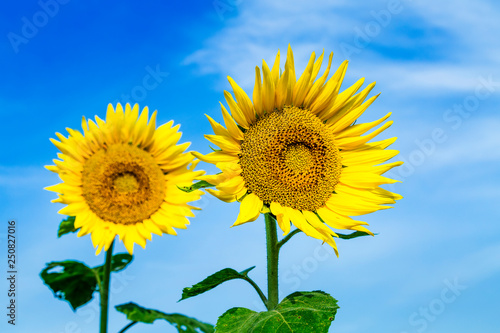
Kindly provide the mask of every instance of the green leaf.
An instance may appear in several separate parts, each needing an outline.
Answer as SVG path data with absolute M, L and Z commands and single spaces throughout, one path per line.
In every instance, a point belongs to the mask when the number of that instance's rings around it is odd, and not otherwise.
M 45 284 L 53 291 L 55 297 L 69 302 L 73 310 L 74 310 L 90 301 L 95 290 L 97 290 L 97 281 L 94 273 L 91 268 L 80 262 L 76 261 L 62 261 L 60 262 L 50 262 L 45 269 L 43 269 L 40 275 Z
M 111 272 L 117 272 L 122 270 L 133 260 L 133 256 L 127 253 L 119 253 L 114 255 L 113 255 L 111 259 Z M 93 268 L 94 270 L 98 272 L 101 279 L 102 281 L 104 270 L 104 265 L 100 265 L 102 266 L 97 266 Z
M 66 234 L 75 232 L 79 229 L 77 229 L 74 227 L 75 217 L 71 216 L 69 216 L 69 217 L 61 222 L 59 226 L 58 233 L 58 238 Z
M 216 185 L 213 185 L 207 182 L 207 181 L 202 180 L 200 181 L 199 181 L 190 186 L 178 186 L 179 189 L 185 192 L 189 192 L 188 193 L 199 189 L 202 188 L 210 187 L 214 187 Z
M 246 280 L 248 272 L 255 268 L 255 265 L 241 272 L 237 272 L 236 270 L 230 268 L 226 268 L 219 271 L 211 275 L 202 281 L 190 287 L 183 288 L 182 297 L 179 301 L 201 294 L 214 288 L 224 282 L 235 279 L 244 279 Z
M 103 280 L 104 266 L 98 266 L 91 268 L 81 262 L 68 260 L 69 261 L 53 262 L 49 263 L 42 271 L 40 275 L 45 284 L 53 291 L 55 297 L 67 301 L 74 310 L 92 300 L 94 291 L 98 291 L 98 284 L 96 274 L 99 274 L 100 279 Z M 117 272 L 122 270 L 133 260 L 133 256 L 127 253 L 120 253 L 112 256 L 111 263 L 111 272 Z
M 280 333 L 308 333 L 312 332 L 317 333 L 326 333 L 335 317 L 338 308 L 337 301 L 327 293 L 320 291 L 314 291 L 312 292 L 296 292 L 288 296 L 273 310 L 259 313 L 245 308 L 233 308 L 225 312 L 217 321 L 216 329 L 218 333 L 263 333 L 267 332 Z
M 180 314 L 175 313 L 171 314 L 164 313 L 157 310 L 144 308 L 132 302 L 131 303 L 123 304 L 115 306 L 116 310 L 125 314 L 129 320 L 145 323 L 152 323 L 158 319 L 163 319 L 167 321 L 175 327 L 179 333 L 200 333 L 198 332 L 211 333 L 215 331 L 213 325 L 199 321 L 193 318 Z
M 342 239 L 351 239 L 363 236 L 371 236 L 371 235 L 365 232 L 361 231 L 355 231 L 355 232 L 345 235 L 347 234 L 341 234 L 337 233 L 338 237 Z

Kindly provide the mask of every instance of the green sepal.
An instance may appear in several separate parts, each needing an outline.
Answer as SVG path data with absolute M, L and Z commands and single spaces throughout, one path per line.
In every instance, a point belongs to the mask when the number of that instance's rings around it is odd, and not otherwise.
M 217 148 L 217 149 L 212 147 L 210 144 L 209 147 L 213 152 L 220 152 L 223 150 L 219 148 Z
M 64 235 L 69 233 L 73 233 L 77 231 L 78 231 L 78 229 L 74 227 L 75 217 L 73 216 L 69 216 L 68 218 L 62 221 L 61 222 L 59 226 L 58 233 L 58 238 L 59 238 Z
M 371 234 L 361 231 L 356 231 L 350 234 L 343 234 L 337 233 L 338 237 L 341 239 L 351 239 L 364 236 L 371 236 Z M 376 235 L 375 233 L 374 235 Z
M 47 264 L 46 268 L 41 271 L 40 276 L 44 282 L 53 292 L 55 297 L 68 302 L 74 311 L 81 306 L 92 300 L 93 293 L 97 290 L 97 282 L 96 277 L 91 268 L 80 262 L 67 260 L 69 261 L 51 262 Z M 62 267 L 62 272 L 48 272 L 58 267 Z
M 144 308 L 134 303 L 128 303 L 115 306 L 116 310 L 126 315 L 128 320 L 145 323 L 152 323 L 158 319 L 164 319 L 175 327 L 179 333 L 200 333 L 198 332 L 210 333 L 214 332 L 214 327 L 210 324 L 198 321 L 198 320 L 184 315 L 175 313 L 169 314 L 157 310 Z
M 196 296 L 212 289 L 216 287 L 224 282 L 235 279 L 246 279 L 248 274 L 255 266 L 249 268 L 240 272 L 230 268 L 226 268 L 219 271 L 207 277 L 207 278 L 191 287 L 187 287 L 183 289 L 181 298 L 179 301 L 185 300 L 185 299 Z
M 103 265 L 91 268 L 79 261 L 67 260 L 66 261 L 52 262 L 48 263 L 45 268 L 41 271 L 40 276 L 43 281 L 52 291 L 55 297 L 68 302 L 74 311 L 81 306 L 92 300 L 94 292 L 99 290 L 97 277 L 97 273 L 102 281 L 104 269 Z M 112 256 L 111 263 L 111 272 L 117 272 L 122 270 L 133 260 L 133 256 L 127 253 L 119 253 Z M 59 270 L 55 272 L 49 272 L 55 269 Z
M 215 185 L 209 183 L 206 181 L 202 180 L 200 181 L 199 181 L 190 186 L 177 186 L 179 189 L 183 191 L 188 193 L 199 189 L 201 188 L 214 187 Z
M 261 333 L 265 332 L 288 333 L 327 333 L 332 321 L 334 320 L 338 308 L 337 301 L 327 293 L 320 291 L 315 291 L 311 292 L 296 292 L 288 296 L 272 311 L 258 312 L 244 308 L 232 308 L 225 312 L 218 320 L 216 326 L 217 333 Z

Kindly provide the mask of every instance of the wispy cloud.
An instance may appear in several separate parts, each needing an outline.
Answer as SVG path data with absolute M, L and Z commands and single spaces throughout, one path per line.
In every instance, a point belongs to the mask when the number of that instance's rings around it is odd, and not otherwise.
M 346 45 L 357 49 L 355 54 L 356 66 L 349 75 L 366 76 L 375 79 L 391 78 L 386 87 L 397 91 L 406 89 L 409 93 L 463 91 L 473 89 L 477 83 L 477 76 L 491 74 L 499 59 L 493 55 L 500 53 L 497 43 L 491 43 L 491 26 L 500 26 L 496 19 L 498 11 L 493 5 L 486 3 L 477 4 L 464 1 L 457 3 L 448 1 L 437 3 L 400 1 L 398 10 L 391 14 L 387 2 L 366 3 L 366 15 L 352 15 L 359 7 L 340 2 L 330 3 L 319 1 L 311 2 L 304 11 L 303 2 L 298 0 L 284 3 L 259 1 L 241 3 L 238 16 L 225 21 L 227 26 L 203 42 L 203 47 L 184 59 L 184 65 L 194 65 L 199 74 L 215 74 L 221 77 L 215 88 L 227 87 L 224 75 L 232 75 L 246 90 L 253 87 L 254 74 L 253 69 L 263 59 L 272 63 L 278 48 L 285 49 L 289 41 L 293 41 L 297 68 L 304 68 L 311 51 L 321 52 L 324 47 L 326 52 L 335 51 L 337 64 L 351 54 L 345 50 Z M 426 59 L 430 52 L 436 52 L 442 55 L 437 59 Z M 380 18 L 384 11 L 390 15 L 386 18 Z M 397 54 L 401 52 L 406 52 L 402 59 Z M 375 31 L 370 35 L 370 29 Z M 485 56 L 486 49 L 489 56 Z

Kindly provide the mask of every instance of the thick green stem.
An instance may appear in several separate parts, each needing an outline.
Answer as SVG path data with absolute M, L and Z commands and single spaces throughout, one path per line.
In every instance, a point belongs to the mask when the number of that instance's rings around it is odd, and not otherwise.
M 106 257 L 104 267 L 103 277 L 101 285 L 100 284 L 101 289 L 99 290 L 100 294 L 100 333 L 107 333 L 108 310 L 109 290 L 111 267 L 112 252 L 113 250 L 114 240 L 106 253 Z
M 267 213 L 265 214 L 266 232 L 267 254 L 268 294 L 267 307 L 268 311 L 275 309 L 279 301 L 278 288 L 278 269 L 279 249 L 277 245 L 277 231 L 276 220 L 271 214 Z

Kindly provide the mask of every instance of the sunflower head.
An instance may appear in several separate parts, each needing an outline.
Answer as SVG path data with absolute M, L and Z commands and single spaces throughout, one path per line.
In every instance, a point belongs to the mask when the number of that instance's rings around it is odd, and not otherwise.
M 181 136 L 178 125 L 173 127 L 173 121 L 156 128 L 156 110 L 149 119 L 147 106 L 139 116 L 139 106 L 126 104 L 125 109 L 118 103 L 115 109 L 109 104 L 105 121 L 95 116 L 95 121 L 82 119 L 82 132 L 68 128 L 68 138 L 57 132 L 58 140 L 50 139 L 61 152 L 53 165 L 45 168 L 57 173 L 63 182 L 45 189 L 59 193 L 54 201 L 68 205 L 58 213 L 75 217 L 75 228 L 79 229 L 78 237 L 90 233 L 98 254 L 103 248 L 107 250 L 117 234 L 131 255 L 135 242 L 145 248 L 146 239 L 152 240 L 152 233 L 159 235 L 164 233 L 176 235 L 174 228 L 185 228 L 189 223 L 187 216 L 194 216 L 192 212 L 195 208 L 187 203 L 200 199 L 202 192 L 198 190 L 188 193 L 180 190 L 177 186 L 190 186 L 195 178 L 202 175 L 204 171 L 193 171 L 196 164 L 191 153 L 184 152 L 190 143 L 176 144 Z
M 224 94 L 230 112 L 221 104 L 225 127 L 208 117 L 215 134 L 204 136 L 221 149 L 206 155 L 194 154 L 202 160 L 214 164 L 223 171 L 216 175 L 200 177 L 216 186 L 216 190 L 207 190 L 213 195 L 227 202 L 236 201 L 241 202 L 240 212 L 235 225 L 255 220 L 261 212 L 272 212 L 285 235 L 290 231 L 291 223 L 308 235 L 328 243 L 336 250 L 334 229 L 349 229 L 372 233 L 364 227 L 367 223 L 355 220 L 350 217 L 370 213 L 387 207 L 402 197 L 379 187 L 396 181 L 381 175 L 402 162 L 382 164 L 396 155 L 399 151 L 386 149 L 396 138 L 370 142 L 375 137 L 390 126 L 392 122 L 385 122 L 391 113 L 370 123 L 354 124 L 357 119 L 379 95 L 367 98 L 375 84 L 370 84 L 360 91 L 365 79 L 361 79 L 352 86 L 340 92 L 340 88 L 347 68 L 347 61 L 343 62 L 329 79 L 332 57 L 331 53 L 325 73 L 318 77 L 324 54 L 317 57 L 312 54 L 305 70 L 297 80 L 292 51 L 289 46 L 284 69 L 281 74 L 279 51 L 271 70 L 263 60 L 262 69 L 256 67 L 255 83 L 252 99 L 228 76 L 234 95 L 224 90 Z

